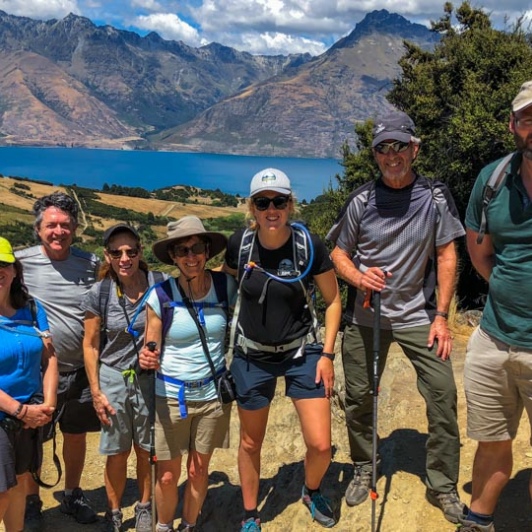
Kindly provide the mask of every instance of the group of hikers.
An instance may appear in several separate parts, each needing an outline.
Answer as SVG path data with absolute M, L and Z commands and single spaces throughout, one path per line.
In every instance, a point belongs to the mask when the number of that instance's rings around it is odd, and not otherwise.
M 0 516 L 7 532 L 43 530 L 44 522 L 38 482 L 43 440 L 57 422 L 63 436 L 64 493 L 59 510 L 83 525 L 99 519 L 81 488 L 88 432 L 100 431 L 100 453 L 105 456 L 106 525 L 111 532 L 124 530 L 121 506 L 127 479 L 127 459 L 134 448 L 138 489 L 135 517 L 136 532 L 196 531 L 208 487 L 210 458 L 216 448 L 227 448 L 232 400 L 236 400 L 240 426 L 238 462 L 243 509 L 241 532 L 261 531 L 258 503 L 262 446 L 278 377 L 285 377 L 285 394 L 293 400 L 306 449 L 301 499 L 314 521 L 329 529 L 339 521 L 336 507 L 320 488 L 331 461 L 331 397 L 334 386 L 335 343 L 342 315 L 337 276 L 348 284 L 341 354 L 345 378 L 346 424 L 354 472 L 344 495 L 347 506 L 359 505 L 368 498 L 383 467 L 376 443 L 375 383 L 384 370 L 390 343 L 397 342 L 416 370 L 418 388 L 426 403 L 428 434 L 426 450 L 426 499 L 463 532 L 494 532 L 494 507 L 512 472 L 512 445 L 524 407 L 532 420 L 532 298 L 526 279 L 532 268 L 532 81 L 524 83 L 512 103 L 509 125 L 517 150 L 502 162 L 492 162 L 481 171 L 472 191 L 463 228 L 447 185 L 417 174 L 412 167 L 421 145 L 411 118 L 397 110 L 375 120 L 371 149 L 381 174 L 352 192 L 327 235 L 332 251 L 302 224 L 291 222 L 297 206 L 288 175 L 270 167 L 252 177 L 247 205 L 250 225 L 227 238 L 221 233 L 206 230 L 200 218 L 188 215 L 168 224 L 166 236 L 152 245 L 155 258 L 180 270 L 177 278 L 149 270 L 143 259 L 143 244 L 136 228 L 124 222 L 111 227 L 103 234 L 103 260 L 72 245 L 78 223 L 78 203 L 59 191 L 34 202 L 36 246 L 14 252 L 9 241 L 0 237 Z M 478 441 L 472 472 L 472 496 L 469 506 L 460 501 L 457 489 L 460 453 L 456 388 L 451 361 L 453 338 L 447 322 L 457 274 L 456 240 L 464 236 L 473 265 L 490 286 L 481 322 L 468 343 L 464 373 L 468 436 Z M 178 528 L 174 529 L 182 461 L 185 454 L 187 474 Z M 312 303 L 317 289 L 325 306 L 323 338 Z M 221 272 L 206 269 L 207 261 L 225 251 Z M 378 294 L 378 305 L 372 306 L 372 294 Z

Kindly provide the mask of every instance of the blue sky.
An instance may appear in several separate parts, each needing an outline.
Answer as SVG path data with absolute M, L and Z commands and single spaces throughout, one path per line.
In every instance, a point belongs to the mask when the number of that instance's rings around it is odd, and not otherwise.
M 401 14 L 410 21 L 429 25 L 429 20 L 437 20 L 443 13 L 444 0 L 407 0 L 403 2 L 387 0 L 111 0 L 0 0 L 0 9 L 11 14 L 43 20 L 64 18 L 70 12 L 87 17 L 99 25 L 108 24 L 118 28 L 131 30 L 143 34 L 154 30 L 166 39 L 180 40 L 191 46 L 197 47 L 214 41 L 240 50 L 263 54 L 281 54 L 307 52 L 318 56 L 340 38 L 350 32 L 365 14 L 376 9 L 384 9 Z M 497 27 L 503 27 L 505 20 L 514 21 L 519 15 L 526 15 L 528 20 L 532 19 L 532 0 L 486 0 L 471 3 L 476 6 L 482 5 L 491 14 L 492 20 Z M 461 1 L 455 1 L 453 5 L 458 6 Z

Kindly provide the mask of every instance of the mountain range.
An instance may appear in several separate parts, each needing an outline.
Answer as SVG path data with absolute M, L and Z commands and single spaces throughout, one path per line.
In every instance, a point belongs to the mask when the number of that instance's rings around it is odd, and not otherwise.
M 385 97 L 393 81 L 400 73 L 398 62 L 404 51 L 403 40 L 407 39 L 425 48 L 433 47 L 439 36 L 421 25 L 411 23 L 401 16 L 383 10 L 370 13 L 346 36 L 317 58 L 304 54 L 272 56 L 254 55 L 214 43 L 197 48 L 178 42 L 165 40 L 153 32 L 145 36 L 107 26 L 97 26 L 88 19 L 71 14 L 60 20 L 39 21 L 0 12 L 0 145 L 72 146 L 172 150 L 283 156 L 338 157 L 344 140 L 353 141 L 355 124 L 390 106 Z

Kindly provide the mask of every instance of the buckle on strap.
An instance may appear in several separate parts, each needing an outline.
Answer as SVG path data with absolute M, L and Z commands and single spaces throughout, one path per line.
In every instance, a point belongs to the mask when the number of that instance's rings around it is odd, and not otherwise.
M 259 342 L 256 342 L 243 336 L 240 333 L 237 338 L 236 345 L 242 348 L 245 353 L 249 348 L 260 351 L 271 353 L 280 353 L 301 347 L 303 343 L 308 343 L 309 339 L 315 340 L 312 332 L 307 335 L 296 339 L 288 343 L 279 345 L 278 346 L 266 345 Z

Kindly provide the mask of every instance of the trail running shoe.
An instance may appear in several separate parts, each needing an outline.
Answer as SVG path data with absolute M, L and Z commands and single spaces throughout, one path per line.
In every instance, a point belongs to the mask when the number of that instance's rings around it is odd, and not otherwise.
M 152 532 L 152 520 L 151 505 L 148 501 L 148 503 L 141 505 L 140 503 L 135 506 L 135 528 L 136 532 Z
M 109 532 L 123 532 L 123 525 L 122 521 L 124 516 L 120 510 L 107 510 L 105 515 L 106 523 L 106 530 Z
M 303 503 L 309 510 L 314 521 L 326 528 L 332 528 L 337 522 L 332 508 L 328 499 L 324 497 L 319 491 L 315 492 L 310 496 L 304 486 L 302 490 L 302 495 L 301 499 Z
M 463 515 L 465 506 L 460 500 L 456 488 L 450 491 L 445 493 L 427 489 L 426 493 L 426 497 L 429 503 L 441 509 L 446 519 L 453 524 L 458 524 Z
M 242 521 L 241 525 L 241 529 L 240 532 L 260 532 L 261 528 L 260 519 L 256 518 L 250 518 L 245 521 Z
M 44 528 L 44 520 L 42 512 L 42 506 L 43 504 L 38 494 L 33 494 L 26 497 L 26 504 L 24 520 L 24 532 L 41 532 Z
M 65 495 L 61 503 L 60 508 L 60 512 L 73 516 L 78 523 L 83 524 L 87 524 L 95 522 L 97 519 L 97 515 L 89 505 L 87 500 L 84 495 L 82 490 L 78 487 L 72 491 L 72 495 L 68 496 Z
M 345 494 L 345 501 L 348 506 L 356 506 L 365 501 L 368 497 L 370 492 L 372 480 L 372 471 L 368 469 L 364 469 L 360 466 L 355 466 L 353 479 L 352 479 L 347 488 Z
M 459 517 L 459 522 L 456 532 L 495 532 L 495 527 L 493 522 L 486 525 L 482 525 L 473 521 L 467 519 L 465 514 Z

